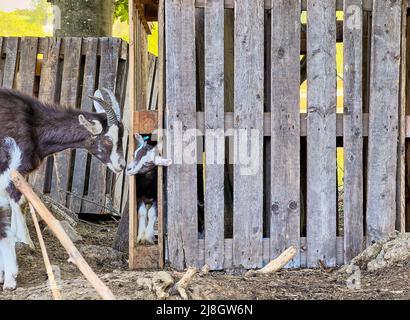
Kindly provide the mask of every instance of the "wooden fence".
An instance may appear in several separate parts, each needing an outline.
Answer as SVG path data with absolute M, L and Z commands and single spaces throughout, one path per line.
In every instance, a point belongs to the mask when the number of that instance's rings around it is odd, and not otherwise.
M 37 97 L 43 102 L 58 103 L 64 106 L 73 107 L 87 111 L 91 111 L 93 107 L 88 95 L 92 95 L 96 89 L 105 87 L 114 91 L 122 107 L 124 106 L 127 72 L 128 44 L 120 39 L 109 38 L 32 38 L 0 38 L 0 87 L 13 88 Z M 68 150 L 48 158 L 40 169 L 29 179 L 37 190 L 48 195 L 54 200 L 77 213 L 90 213 L 94 214 L 107 212 L 118 214 L 122 211 L 124 175 L 114 176 L 96 159 L 83 150 Z M 129 138 L 124 137 L 124 147 Z M 127 113 L 123 119 L 128 119 Z
M 265 147 L 257 150 L 258 171 L 251 175 L 243 175 L 240 170 L 247 167 L 239 163 L 231 166 L 211 163 L 214 154 L 210 150 L 212 138 L 198 136 L 182 143 L 183 148 L 205 140 L 204 239 L 200 238 L 198 230 L 198 200 L 200 196 L 201 165 L 184 163 L 173 165 L 167 169 L 165 190 L 166 202 L 165 237 L 166 259 L 172 267 L 181 269 L 189 265 L 201 266 L 206 263 L 214 270 L 237 267 L 258 268 L 293 244 L 299 253 L 289 267 L 318 267 L 319 260 L 330 267 L 350 260 L 367 245 L 396 228 L 405 231 L 405 159 L 406 115 L 405 110 L 406 68 L 406 16 L 407 2 L 383 0 L 368 1 L 354 0 L 337 1 L 333 0 L 277 0 L 203 1 L 160 1 L 159 21 L 164 21 L 164 58 L 165 108 L 166 128 L 172 136 L 180 123 L 183 132 L 192 129 L 257 129 L 257 142 Z M 344 42 L 344 112 L 337 114 L 336 40 Z M 338 211 L 336 147 L 344 147 L 344 206 L 342 216 Z M 305 47 L 307 54 L 307 114 L 300 114 L 300 55 Z M 227 197 L 232 197 L 232 226 L 227 226 L 226 219 L 229 214 Z M 307 10 L 307 28 L 301 31 L 301 10 Z M 344 19 L 337 27 L 336 10 L 344 10 Z M 226 190 L 229 178 L 234 186 L 231 193 Z M 173 145 L 168 145 L 168 155 L 174 154 Z M 227 236 L 226 228 L 232 228 L 232 233 Z

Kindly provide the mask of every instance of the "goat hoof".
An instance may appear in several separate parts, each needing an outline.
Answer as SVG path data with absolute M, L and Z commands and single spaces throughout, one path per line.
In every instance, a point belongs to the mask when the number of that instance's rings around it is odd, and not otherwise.
M 9 280 L 4 282 L 3 289 L 3 291 L 13 291 L 15 290 L 17 286 L 16 281 L 15 279 L 11 279 Z

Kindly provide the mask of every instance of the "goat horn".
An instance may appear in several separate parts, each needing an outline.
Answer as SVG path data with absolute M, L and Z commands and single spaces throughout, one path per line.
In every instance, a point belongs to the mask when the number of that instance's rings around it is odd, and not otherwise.
M 109 96 L 111 100 L 111 106 L 113 109 L 116 115 L 118 121 L 121 121 L 121 112 L 119 104 L 116 98 L 114 93 L 111 90 L 104 88 L 103 89 Z
M 107 123 L 108 127 L 111 127 L 113 125 L 118 123 L 117 117 L 112 107 L 109 103 L 102 99 L 94 96 L 89 96 L 89 98 L 99 103 L 104 110 L 105 110 L 107 117 Z

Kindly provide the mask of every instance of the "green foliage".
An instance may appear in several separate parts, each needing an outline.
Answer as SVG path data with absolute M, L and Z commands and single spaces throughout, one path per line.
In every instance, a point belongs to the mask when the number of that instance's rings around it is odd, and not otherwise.
M 115 3 L 115 8 L 114 15 L 116 19 L 120 19 L 121 22 L 129 22 L 128 7 L 128 0 L 117 0 Z
M 51 20 L 51 8 L 49 3 L 45 0 L 32 0 L 32 9 L 16 10 L 12 12 L 0 12 L 0 36 L 34 36 L 39 37 L 52 35 L 51 30 L 47 30 L 46 26 L 47 22 Z

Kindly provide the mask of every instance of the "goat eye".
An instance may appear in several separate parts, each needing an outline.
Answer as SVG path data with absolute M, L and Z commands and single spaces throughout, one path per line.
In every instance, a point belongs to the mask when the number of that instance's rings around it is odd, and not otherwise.
M 107 136 L 107 138 L 103 139 L 103 144 L 108 146 L 112 144 L 111 138 L 110 140 Z

